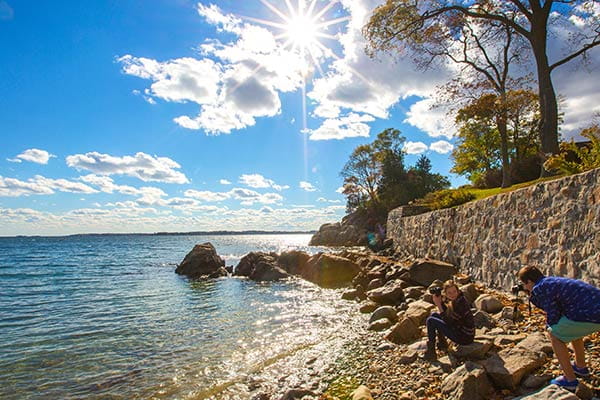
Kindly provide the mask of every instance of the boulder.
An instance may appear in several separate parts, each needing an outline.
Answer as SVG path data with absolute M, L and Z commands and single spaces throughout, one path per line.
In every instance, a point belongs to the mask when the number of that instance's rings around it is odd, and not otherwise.
M 556 385 L 550 385 L 535 393 L 525 396 L 518 398 L 521 400 L 579 400 L 578 396 L 564 389 L 560 388 Z
M 387 329 L 393 325 L 393 323 L 390 319 L 386 318 L 381 318 L 370 323 L 367 329 L 373 331 L 379 332 Z
M 175 271 L 177 274 L 184 275 L 192 279 L 219 277 L 220 276 L 227 276 L 227 272 L 225 269 L 225 262 L 222 258 L 218 256 L 214 247 L 211 243 L 207 242 L 208 243 L 198 244 L 185 256 L 183 260 L 178 266 Z
M 525 334 L 517 334 L 513 335 L 503 334 L 502 335 L 498 335 L 494 340 L 494 345 L 498 347 L 503 347 L 510 344 L 519 342 L 525 339 L 528 336 Z
M 239 276 L 245 276 L 254 281 L 273 281 L 285 278 L 289 276 L 277 263 L 276 255 L 260 252 L 251 252 L 242 258 L 234 270 L 234 275 Z
M 296 275 L 301 276 L 303 270 L 305 270 L 310 255 L 304 252 L 296 250 L 292 250 L 290 251 L 286 251 L 281 253 L 278 258 L 277 261 L 280 267 L 288 273 L 292 275 Z
M 490 329 L 494 328 L 496 325 L 495 321 L 492 318 L 487 312 L 479 310 L 479 311 L 475 312 L 474 315 L 474 323 L 476 328 L 485 328 L 483 327 Z
M 435 305 L 421 300 L 417 300 L 409 304 L 409 305 L 404 315 L 407 318 L 411 319 L 415 325 L 419 326 L 425 323 L 426 319 L 430 315 L 432 310 L 435 309 Z
M 395 280 L 387 283 L 382 287 L 368 291 L 366 296 L 371 300 L 379 304 L 388 305 L 398 305 L 404 301 L 404 293 L 399 280 Z
M 484 311 L 490 314 L 496 313 L 502 310 L 504 306 L 500 300 L 494 296 L 489 294 L 482 294 L 475 300 L 474 304 L 477 309 Z
M 515 390 L 522 378 L 541 366 L 545 361 L 546 357 L 544 353 L 535 352 L 519 347 L 514 347 L 503 350 L 496 354 L 494 354 L 482 362 L 482 364 L 488 374 L 497 386 L 503 389 Z
M 351 300 L 360 299 L 364 296 L 364 292 L 361 287 L 361 289 L 352 289 L 345 291 L 342 295 L 342 299 L 347 300 Z
M 405 297 L 406 298 L 417 299 L 421 298 L 425 291 L 425 287 L 413 286 L 404 289 Z
M 489 395 L 493 392 L 493 388 L 487 377 L 484 369 L 480 366 L 468 360 L 464 365 L 461 366 L 443 380 L 441 384 L 441 392 L 445 395 L 443 399 L 454 400 L 474 400 L 487 399 Z
M 367 245 L 367 239 L 366 230 L 360 227 L 365 226 L 365 221 L 356 213 L 345 216 L 340 222 L 324 224 L 319 229 L 311 238 L 309 245 L 314 246 L 362 246 Z
M 394 322 L 396 322 L 398 318 L 397 317 L 397 312 L 394 307 L 388 306 L 381 306 L 374 311 L 370 318 L 369 322 L 371 323 L 377 320 L 384 318 L 386 318 Z
M 352 400 L 373 400 L 373 399 L 369 390 L 367 386 L 362 385 L 352 392 L 351 397 L 352 395 Z
M 452 264 L 441 261 L 429 259 L 420 259 L 415 262 L 409 267 L 410 279 L 422 286 L 428 287 L 435 280 L 445 281 L 451 279 L 457 272 L 457 268 Z
M 494 317 L 496 320 L 503 321 L 501 320 L 513 322 L 514 321 L 518 321 L 522 319 L 522 316 L 518 309 L 515 313 L 514 307 L 509 306 L 505 306 L 500 312 L 495 314 Z
M 408 318 L 404 318 L 391 328 L 389 332 L 385 335 L 385 339 L 393 343 L 400 344 L 407 343 L 420 336 L 421 332 L 419 328 Z
M 531 351 L 538 352 L 542 352 L 550 356 L 553 352 L 552 346 L 550 341 L 546 334 L 541 332 L 536 332 L 530 334 L 523 340 L 518 343 L 517 346 Z
M 375 289 L 381 287 L 385 284 L 384 280 L 380 278 L 378 278 L 370 280 L 367 286 L 367 291 Z
M 414 350 L 410 349 L 403 353 L 398 360 L 399 365 L 400 364 L 411 364 L 417 360 L 418 356 L 418 352 Z
M 527 389 L 537 389 L 545 385 L 549 382 L 552 377 L 551 375 L 530 375 L 523 379 L 521 386 Z
M 376 303 L 371 301 L 366 301 L 368 302 L 363 303 L 359 309 L 360 312 L 363 313 L 371 313 L 381 306 L 380 305 Z
M 323 287 L 337 287 L 345 285 L 351 282 L 354 277 L 360 272 L 360 267 L 349 259 L 331 254 L 318 253 L 309 258 L 306 264 L 306 268 L 301 273 L 301 277 L 316 284 Z
M 490 341 L 475 341 L 471 344 L 467 345 L 457 345 L 456 351 L 452 354 L 457 357 L 469 359 L 483 359 L 488 352 L 492 347 L 493 343 Z
M 470 283 L 459 287 L 464 296 L 467 300 L 469 303 L 473 304 L 480 294 L 478 290 L 474 284 Z
M 309 390 L 305 389 L 292 389 L 287 391 L 286 391 L 280 400 L 288 400 L 301 399 L 306 396 L 310 396 L 313 397 L 317 395 L 313 392 Z

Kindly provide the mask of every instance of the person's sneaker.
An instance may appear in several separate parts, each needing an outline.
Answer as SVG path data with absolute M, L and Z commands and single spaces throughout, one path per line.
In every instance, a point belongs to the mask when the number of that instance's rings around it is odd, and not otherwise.
M 549 384 L 554 384 L 562 388 L 566 389 L 570 391 L 574 391 L 578 388 L 578 383 L 577 379 L 570 381 L 568 380 L 563 376 L 562 375 L 557 378 L 551 380 Z
M 577 376 L 584 377 L 589 377 L 591 374 L 588 368 L 586 367 L 576 367 L 578 366 L 574 363 L 572 363 L 572 365 L 574 372 Z

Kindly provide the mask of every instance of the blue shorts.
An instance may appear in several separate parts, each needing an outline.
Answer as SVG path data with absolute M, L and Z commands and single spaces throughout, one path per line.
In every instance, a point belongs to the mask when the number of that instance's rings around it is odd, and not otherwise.
M 600 324 L 588 322 L 573 321 L 563 316 L 560 319 L 558 323 L 551 325 L 548 329 L 551 333 L 554 336 L 564 343 L 567 343 L 584 337 L 595 332 L 600 331 Z

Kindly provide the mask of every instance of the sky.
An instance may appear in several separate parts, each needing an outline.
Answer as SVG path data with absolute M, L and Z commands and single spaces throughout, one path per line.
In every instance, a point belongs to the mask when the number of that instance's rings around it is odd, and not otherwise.
M 398 128 L 405 138 L 406 164 L 412 166 L 422 153 L 431 159 L 434 171 L 448 176 L 454 187 L 467 181 L 449 172 L 455 133 L 451 118 L 441 109 L 431 109 L 433 92 L 455 72 L 449 66 L 418 72 L 408 56 L 380 54 L 375 60 L 367 56 L 361 30 L 379 0 L 310 1 L 298 0 L 195 1 L 187 0 L 109 0 L 96 2 L 0 0 L 0 235 L 58 235 L 80 233 L 228 230 L 315 230 L 323 223 L 339 221 L 346 212 L 339 173 L 355 146 L 370 142 L 385 128 Z M 596 49 L 587 64 L 561 67 L 553 75 L 558 92 L 563 96 L 563 136 L 573 136 L 600 108 L 599 53 Z M 567 29 L 552 36 L 551 55 L 564 48 Z M 583 23 L 574 19 L 569 30 Z

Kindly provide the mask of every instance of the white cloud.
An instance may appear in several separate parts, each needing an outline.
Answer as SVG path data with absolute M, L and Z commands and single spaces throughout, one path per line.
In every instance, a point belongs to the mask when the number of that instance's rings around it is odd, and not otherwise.
M 311 140 L 320 140 L 343 139 L 351 137 L 369 137 L 370 127 L 364 122 L 371 122 L 376 119 L 371 116 L 366 114 L 360 115 L 355 113 L 351 113 L 346 116 L 338 118 L 328 119 L 325 120 L 320 127 L 314 130 L 309 130 L 309 136 Z
M 57 190 L 62 192 L 81 193 L 89 194 L 99 192 L 91 187 L 80 182 L 75 182 L 64 179 L 54 179 L 48 178 L 38 175 L 25 181 L 13 178 L 7 178 L 0 176 L 0 197 L 16 197 L 34 195 L 42 195 L 53 194 Z
M 342 186 L 340 187 L 339 187 L 334 191 L 337 193 L 342 194 L 344 190 L 344 187 Z
M 18 155 L 13 159 L 7 159 L 8 161 L 20 163 L 22 160 L 40 164 L 47 164 L 50 158 L 56 157 L 56 156 L 47 152 L 48 151 L 32 148 L 34 149 L 28 149 Z
M 256 188 L 272 188 L 278 191 L 289 188 L 289 185 L 280 185 L 276 184 L 273 180 L 265 178 L 265 177 L 259 174 L 244 174 L 239 177 L 239 182 L 249 187 Z
M 317 190 L 310 182 L 302 181 L 299 182 L 299 187 L 304 190 L 309 192 L 313 192 Z
M 428 146 L 424 143 L 420 142 L 416 142 L 407 141 L 404 145 L 403 150 L 408 154 L 419 154 L 425 152 L 428 148 Z
M 454 148 L 454 146 L 450 143 L 446 141 L 442 140 L 431 143 L 429 147 L 431 150 L 441 154 L 446 154 L 451 152 Z
M 233 183 L 225 179 L 220 179 L 219 183 L 223 185 L 230 185 Z
M 230 199 L 232 199 L 240 201 L 242 205 L 251 205 L 255 203 L 268 204 L 280 203 L 283 199 L 283 197 L 276 193 L 267 193 L 261 194 L 255 191 L 243 188 L 234 188 L 227 192 L 216 192 L 206 191 L 188 190 L 183 194 L 187 197 L 193 198 L 205 202 L 218 202 Z
M 208 202 L 216 202 L 225 200 L 230 198 L 229 193 L 225 192 L 198 191 L 196 190 L 186 190 L 184 194 L 187 197 L 195 198 L 201 201 Z
M 329 200 L 323 197 L 319 197 L 317 200 L 317 202 L 321 202 L 336 203 L 340 203 L 343 201 L 339 200 Z
M 406 113 L 407 117 L 404 122 L 407 122 L 423 131 L 432 137 L 437 137 L 444 136 L 450 139 L 456 135 L 456 128 L 453 115 L 449 111 L 447 107 L 434 107 L 435 103 L 433 99 L 425 99 L 417 102 L 411 106 L 409 111 Z
M 146 181 L 153 181 L 169 183 L 177 183 L 181 184 L 190 182 L 183 173 L 175 170 L 180 168 L 179 164 L 169 158 L 152 156 L 141 152 L 136 153 L 135 156 L 128 156 L 118 157 L 96 152 L 88 152 L 90 153 L 73 155 L 66 157 L 67 165 L 78 170 L 87 170 L 99 175 L 110 175 L 114 174 L 131 176 Z

